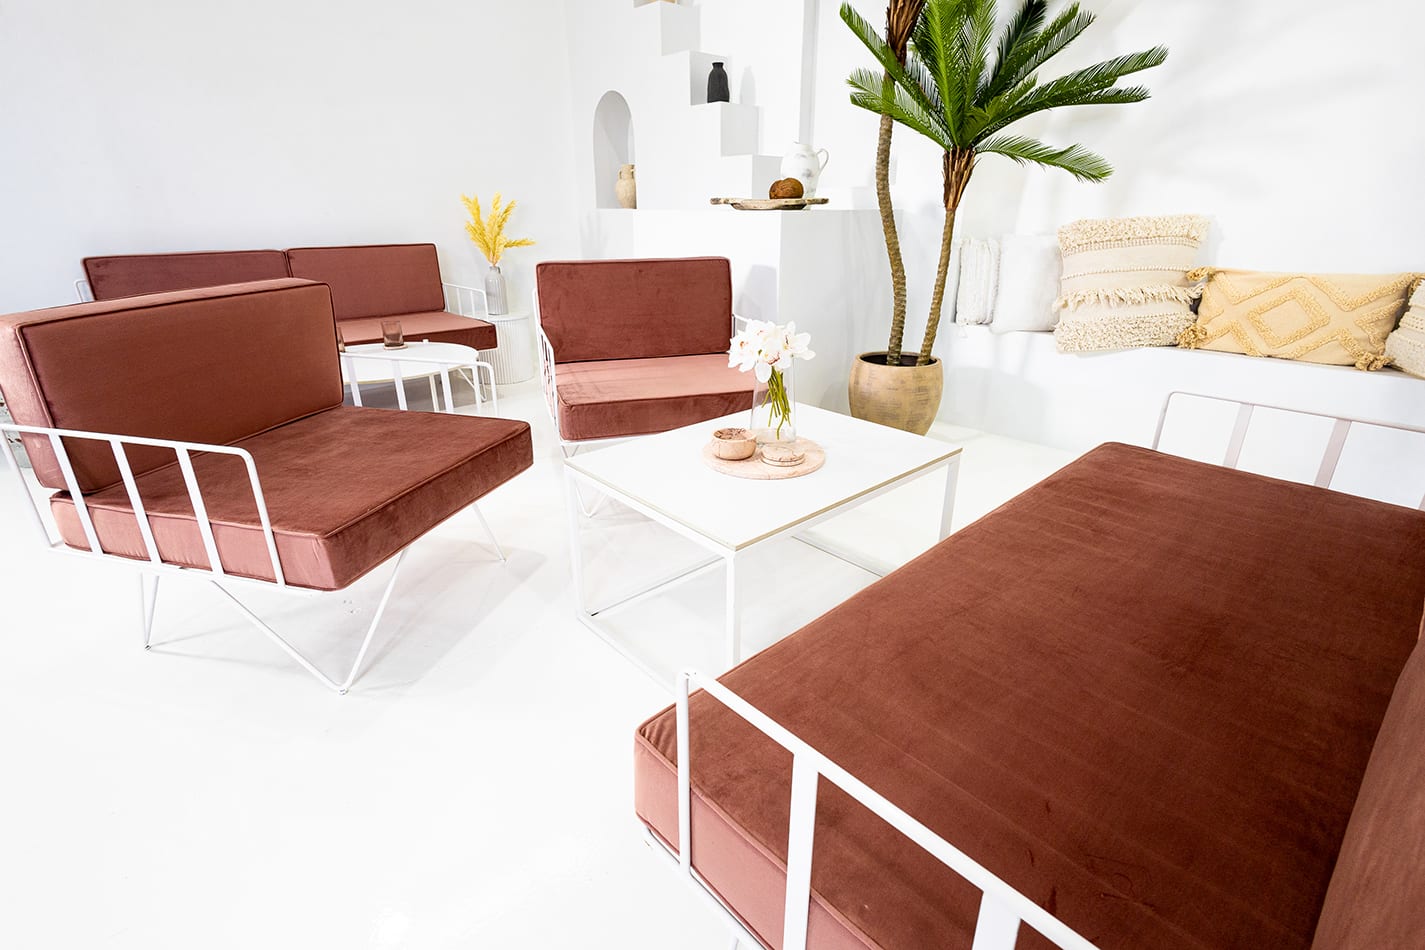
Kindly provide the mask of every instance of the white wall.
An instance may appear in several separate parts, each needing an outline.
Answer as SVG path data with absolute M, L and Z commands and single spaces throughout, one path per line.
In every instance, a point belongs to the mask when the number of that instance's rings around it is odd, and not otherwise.
M 485 265 L 464 234 L 460 192 L 503 193 L 520 201 L 510 230 L 539 240 L 537 247 L 512 251 L 505 261 L 518 300 L 526 299 L 535 260 L 574 254 L 578 229 L 572 205 L 569 92 L 561 0 L 409 0 L 400 4 L 363 0 L 253 0 L 223 4 L 182 0 L 7 0 L 0 7 L 0 198 L 6 252 L 0 255 L 0 312 L 65 303 L 87 254 L 408 241 L 436 241 L 446 279 L 477 283 Z
M 1186 212 L 1207 213 L 1217 225 L 1210 253 L 1223 266 L 1332 272 L 1425 271 L 1425 231 L 1413 220 L 1425 201 L 1425 177 L 1418 172 L 1425 149 L 1425 126 L 1419 121 L 1418 92 L 1425 87 L 1425 58 L 1419 54 L 1418 37 L 1425 28 L 1425 9 L 1393 0 L 1363 0 L 1346 8 L 1326 0 L 1307 0 L 1289 5 L 1213 0 L 1182 4 L 1087 0 L 1099 21 L 1040 73 L 1043 79 L 1114 55 L 1162 44 L 1171 48 L 1167 64 L 1140 75 L 1154 97 L 1137 105 L 1063 110 L 1015 127 L 1055 144 L 1082 143 L 1106 156 L 1118 170 L 1105 184 L 1080 184 L 1063 172 L 1023 168 L 996 156 L 985 157 L 972 181 L 958 222 L 962 236 L 1049 232 L 1078 217 Z M 817 139 L 834 154 L 820 192 L 848 204 L 875 204 L 871 184 L 876 117 L 849 106 L 844 80 L 852 68 L 872 61 L 839 19 L 835 0 L 818 0 L 820 25 Z M 896 130 L 896 203 L 911 240 L 907 255 L 914 314 L 923 313 L 929 294 L 940 223 L 940 169 L 935 146 L 905 129 Z M 885 4 L 879 0 L 853 0 L 872 22 L 883 22 Z

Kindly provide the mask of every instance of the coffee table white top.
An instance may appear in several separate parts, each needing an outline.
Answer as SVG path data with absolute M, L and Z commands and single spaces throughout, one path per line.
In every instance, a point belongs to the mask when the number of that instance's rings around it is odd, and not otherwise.
M 746 412 L 586 452 L 565 460 L 566 467 L 660 516 L 728 549 L 738 550 L 805 522 L 914 473 L 937 466 L 961 453 L 959 446 L 863 421 L 816 407 L 797 404 L 797 435 L 817 442 L 827 451 L 824 468 L 802 477 L 776 481 L 748 480 L 719 473 L 706 466 L 700 452 L 716 428 L 746 425 Z
M 445 368 L 472 366 L 480 360 L 479 351 L 463 345 L 443 342 L 407 342 L 403 348 L 387 348 L 381 343 L 348 345 L 341 363 L 343 379 L 347 382 L 365 383 L 389 381 L 397 377 L 393 362 L 400 362 L 400 374 L 403 379 L 416 379 L 438 374 Z

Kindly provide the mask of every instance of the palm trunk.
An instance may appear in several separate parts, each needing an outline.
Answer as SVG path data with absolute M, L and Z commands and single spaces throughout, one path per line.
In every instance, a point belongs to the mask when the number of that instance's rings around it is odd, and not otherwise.
M 959 204 L 974 168 L 975 154 L 972 149 L 954 149 L 946 152 L 943 160 L 944 176 L 943 196 L 945 207 L 945 220 L 942 233 L 942 240 L 933 295 L 924 338 L 917 361 L 917 365 L 928 365 L 931 360 L 943 303 L 953 242 L 955 219 Z
M 889 185 L 889 166 L 893 127 L 891 116 L 883 115 L 880 121 L 875 167 L 875 178 L 878 203 L 890 266 L 893 295 L 893 311 L 890 336 L 887 349 L 887 365 L 899 365 L 903 343 L 907 304 L 906 274 L 894 214 Z M 889 79 L 886 84 L 889 89 Z

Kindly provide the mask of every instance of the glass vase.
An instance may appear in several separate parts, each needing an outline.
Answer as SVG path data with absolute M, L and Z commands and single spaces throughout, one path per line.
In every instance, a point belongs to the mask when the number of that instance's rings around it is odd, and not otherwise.
M 757 381 L 754 387 L 752 409 L 748 427 L 755 435 L 759 444 L 796 442 L 797 436 L 794 362 L 789 361 L 785 369 L 774 369 L 766 382 Z
M 505 279 L 498 265 L 491 265 L 484 280 L 487 315 L 504 315 L 509 314 L 507 296 L 507 289 Z

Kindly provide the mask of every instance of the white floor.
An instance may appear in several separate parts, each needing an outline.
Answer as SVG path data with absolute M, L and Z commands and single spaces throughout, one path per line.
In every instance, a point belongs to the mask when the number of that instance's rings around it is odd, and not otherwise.
M 0 500 L 0 869 L 0 946 L 22 948 L 444 948 L 511 947 L 726 948 L 729 936 L 717 919 L 643 842 L 631 802 L 632 737 L 637 724 L 669 703 L 669 693 L 573 620 L 559 454 L 535 387 L 525 384 L 502 391 L 502 412 L 534 423 L 536 467 L 485 498 L 481 506 L 510 555 L 506 565 L 496 563 L 472 514 L 459 515 L 413 548 L 364 674 L 346 698 L 324 690 L 198 582 L 164 582 L 153 652 L 141 650 L 137 582 L 131 573 L 40 551 L 11 496 Z M 803 545 L 792 542 L 764 554 L 766 585 L 754 585 L 745 638 L 755 650 L 822 612 L 874 578 Z M 720 653 L 722 579 L 710 575 L 617 615 L 626 643 L 658 669 L 714 665 Z M 328 670 L 344 669 L 385 578 L 385 568 L 337 598 L 296 599 L 260 592 L 247 600 Z M 1067 453 L 971 432 L 937 432 L 965 444 L 955 523 L 971 521 L 1069 460 Z M 940 485 L 926 480 L 836 521 L 828 529 L 889 561 L 904 560 L 931 542 Z M 606 510 L 587 532 L 591 588 L 665 570 L 685 543 L 626 511 Z

